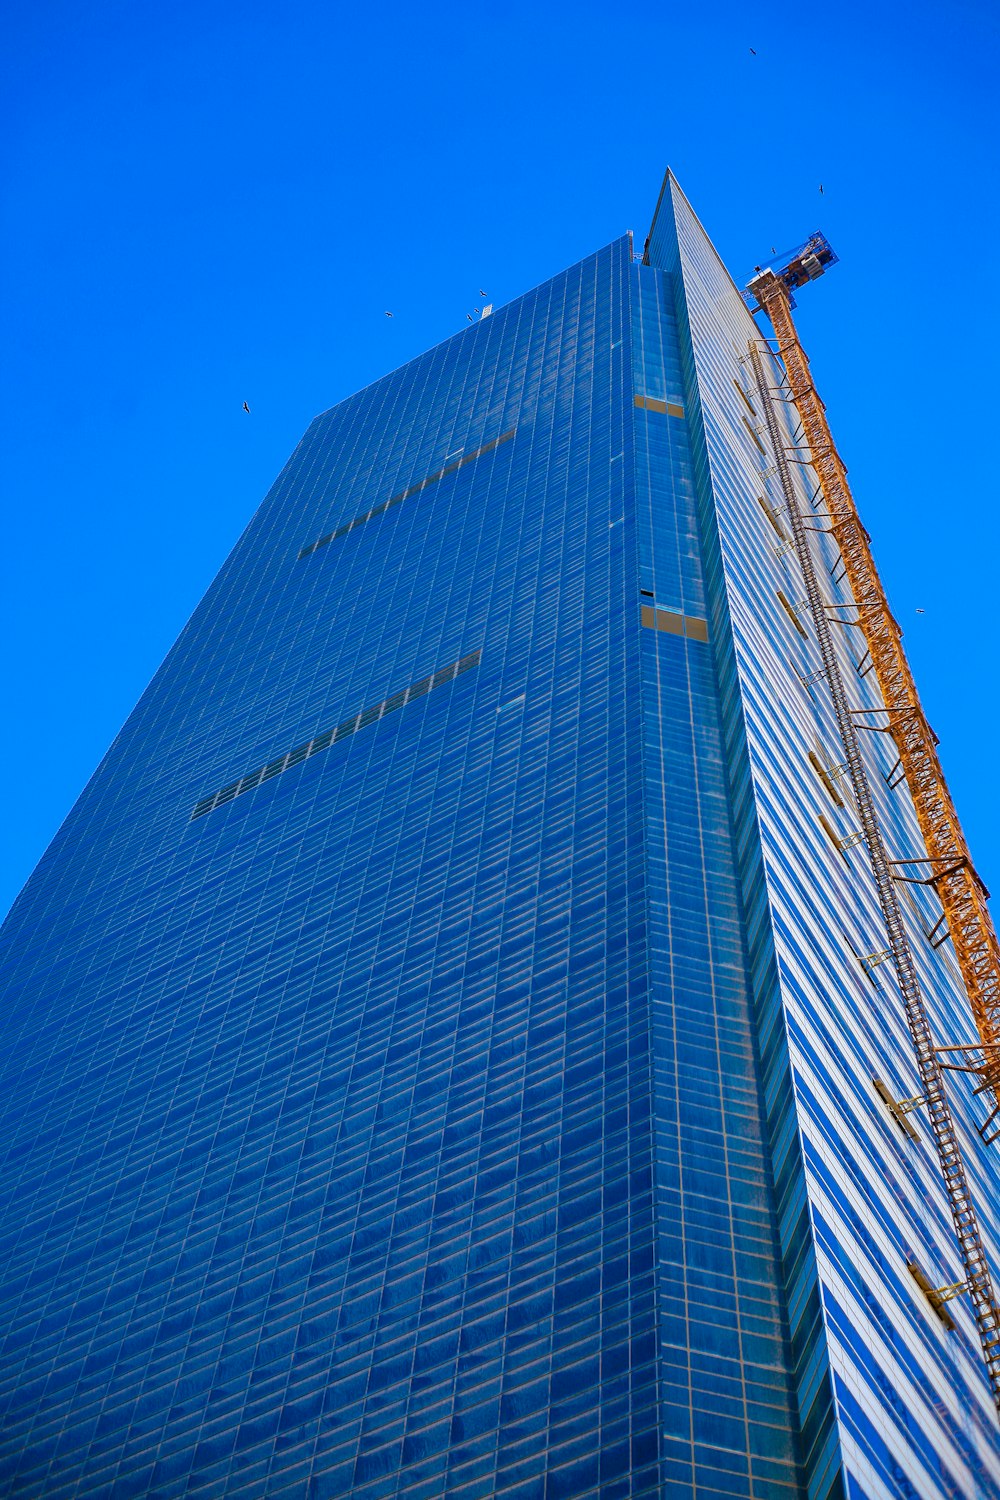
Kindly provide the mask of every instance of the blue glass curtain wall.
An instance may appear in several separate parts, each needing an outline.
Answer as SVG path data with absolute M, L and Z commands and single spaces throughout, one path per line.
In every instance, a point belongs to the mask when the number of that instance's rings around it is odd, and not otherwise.
M 631 436 L 627 237 L 316 419 L 42 862 L 7 924 L 2 1066 L 3 1483 L 10 1492 L 47 1495 L 496 1496 L 659 1494 L 650 1058 L 634 507 L 625 480 Z M 404 705 L 400 695 L 439 668 L 479 654 L 476 667 Z M 376 719 L 311 756 L 305 748 L 368 703 Z M 280 764 L 283 771 L 230 798 L 247 771 Z M 303 550 L 360 515 L 365 521 L 317 550 Z

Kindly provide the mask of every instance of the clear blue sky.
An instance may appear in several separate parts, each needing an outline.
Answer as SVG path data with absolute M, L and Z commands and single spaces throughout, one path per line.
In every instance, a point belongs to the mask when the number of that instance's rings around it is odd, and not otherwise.
M 578 3 L 351 7 L 304 0 L 138 4 L 133 0 L 9 0 L 0 92 L 5 125 L 3 284 L 7 306 L 2 401 L 6 511 L 2 703 L 6 714 L 7 782 L 0 911 L 8 906 L 312 416 L 465 325 L 481 287 L 502 304 L 631 227 L 642 242 L 668 161 L 737 278 L 765 254 L 822 227 L 842 258 L 832 274 L 800 295 L 800 327 L 877 551 L 979 869 L 1000 894 L 999 826 L 991 736 L 997 734 L 996 469 L 989 440 L 996 408 L 998 190 L 993 102 L 1000 61 L 1000 13 L 992 3 L 891 3 L 765 9 L 730 2 L 679 7 Z

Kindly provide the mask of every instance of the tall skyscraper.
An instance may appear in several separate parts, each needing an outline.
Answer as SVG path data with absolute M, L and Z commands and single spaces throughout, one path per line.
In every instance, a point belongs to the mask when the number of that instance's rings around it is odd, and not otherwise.
M 3 1493 L 48 1497 L 213 1495 L 404 1500 L 660 1496 L 809 1498 L 1000 1497 L 998 1421 L 927 1121 L 911 1045 L 788 516 L 790 481 L 834 606 L 846 595 L 810 468 L 779 463 L 803 441 L 753 317 L 669 175 L 641 263 L 627 235 L 316 419 L 23 891 L 4 929 L 0 1122 Z M 937 1040 L 970 1036 L 964 989 L 931 886 L 899 883 L 903 915 Z M 879 819 L 899 859 L 922 847 L 914 809 L 887 734 L 867 733 L 862 744 Z M 968 1079 L 954 1075 L 955 1120 L 988 1255 L 1000 1231 L 1000 1196 Z M 854 630 L 840 629 L 834 647 L 858 711 L 881 703 Z

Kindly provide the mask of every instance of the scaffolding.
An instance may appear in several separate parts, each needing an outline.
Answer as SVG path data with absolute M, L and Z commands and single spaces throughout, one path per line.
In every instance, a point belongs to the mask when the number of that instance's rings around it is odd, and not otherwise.
M 791 317 L 792 289 L 818 277 L 836 258 L 822 235 L 814 235 L 778 270 L 760 270 L 747 289 L 771 320 L 788 392 L 773 389 L 757 342 L 748 349 L 774 457 L 772 472 L 780 484 L 822 662 L 822 673 L 830 693 L 888 940 L 885 956 L 893 961 L 915 1054 L 922 1094 L 896 1108 L 926 1107 L 964 1270 L 964 1280 L 930 1295 L 933 1307 L 962 1291 L 969 1292 L 994 1401 L 1000 1412 L 1000 1313 L 942 1074 L 957 1068 L 977 1076 L 976 1092 L 990 1095 L 988 1119 L 979 1131 L 987 1142 L 1000 1136 L 997 1084 L 1000 1074 L 1000 950 L 985 904 L 988 895 L 976 876 L 936 753 L 936 740 L 923 713 L 901 643 L 901 632 L 891 613 L 825 415 Z M 898 899 L 899 881 L 924 883 L 937 891 L 979 1033 L 979 1044 L 936 1047 Z M 841 560 L 840 575 L 850 588 L 856 620 L 831 620 L 830 610 L 843 607 L 824 597 L 808 535 L 816 527 L 800 508 L 774 400 L 793 402 Z M 890 859 L 862 755 L 859 729 L 877 727 L 892 737 L 898 751 L 897 778 L 908 782 L 927 851 L 913 860 Z M 852 707 L 834 644 L 832 623 L 856 625 L 866 641 L 866 670 L 875 670 L 887 724 L 873 727 L 864 720 L 871 711 Z M 903 868 L 930 867 L 926 878 L 902 875 Z

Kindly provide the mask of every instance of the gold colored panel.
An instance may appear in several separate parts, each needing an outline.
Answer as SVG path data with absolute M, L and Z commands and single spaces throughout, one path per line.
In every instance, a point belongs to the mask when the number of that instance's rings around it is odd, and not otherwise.
M 843 809 L 845 804 L 828 770 L 814 752 L 809 752 L 808 757 L 809 761 L 831 798 L 837 806 Z
M 795 608 L 781 590 L 777 590 L 777 597 L 782 606 L 795 628 L 803 637 L 807 637 L 807 631 L 802 622 Z
M 750 436 L 758 448 L 762 455 L 767 456 L 765 448 L 759 436 L 745 416 L 743 415 L 741 419 Z
M 838 834 L 836 830 L 824 815 L 820 814 L 818 820 L 824 832 L 832 845 L 841 857 L 846 861 L 847 857 L 844 851 Z
M 739 382 L 734 377 L 733 383 L 737 391 L 751 412 L 756 416 L 756 411 L 750 398 Z
M 774 530 L 781 539 L 786 542 L 791 539 L 780 518 L 768 501 L 765 497 L 758 495 L 757 499 Z

